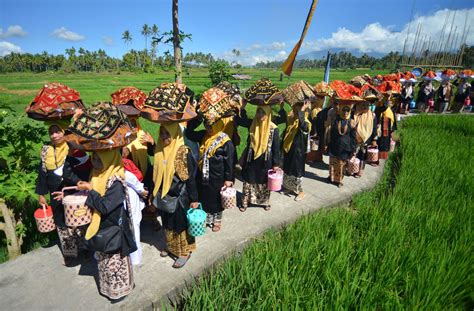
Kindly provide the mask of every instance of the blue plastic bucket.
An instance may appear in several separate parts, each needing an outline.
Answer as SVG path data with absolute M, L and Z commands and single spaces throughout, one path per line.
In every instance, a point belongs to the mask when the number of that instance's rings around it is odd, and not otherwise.
M 195 237 L 204 235 L 206 230 L 206 222 L 207 212 L 203 211 L 201 203 L 200 202 L 198 208 L 195 209 L 191 208 L 187 211 L 188 231 L 190 235 Z

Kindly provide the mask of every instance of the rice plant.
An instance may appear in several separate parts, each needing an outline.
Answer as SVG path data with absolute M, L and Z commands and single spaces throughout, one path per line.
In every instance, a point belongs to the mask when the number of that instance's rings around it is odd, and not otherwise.
M 473 242 L 472 219 L 474 204 L 473 196 L 474 182 L 474 118 L 467 116 L 417 116 L 404 121 L 400 129 L 401 145 L 389 158 L 383 178 L 373 190 L 354 197 L 351 209 L 335 209 L 319 212 L 303 218 L 280 232 L 269 232 L 248 247 L 240 254 L 226 261 L 183 293 L 182 302 L 177 308 L 187 310 L 265 310 L 269 309 L 314 310 L 339 309 L 406 309 L 411 310 L 472 309 L 474 305 Z

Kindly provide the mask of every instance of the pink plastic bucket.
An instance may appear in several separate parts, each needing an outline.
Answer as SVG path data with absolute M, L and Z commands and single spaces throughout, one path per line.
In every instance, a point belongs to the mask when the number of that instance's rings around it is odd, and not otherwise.
M 273 191 L 280 191 L 282 186 L 283 180 L 283 173 L 282 169 L 274 170 L 273 169 L 268 171 L 268 177 L 267 186 L 268 190 Z

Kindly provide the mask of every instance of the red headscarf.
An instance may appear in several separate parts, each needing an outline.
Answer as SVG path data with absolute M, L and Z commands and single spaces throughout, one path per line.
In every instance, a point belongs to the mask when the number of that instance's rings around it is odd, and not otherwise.
M 143 179 L 143 176 L 141 172 L 137 167 L 132 160 L 124 158 L 122 158 L 123 163 L 124 165 L 124 169 L 134 174 L 141 183 Z

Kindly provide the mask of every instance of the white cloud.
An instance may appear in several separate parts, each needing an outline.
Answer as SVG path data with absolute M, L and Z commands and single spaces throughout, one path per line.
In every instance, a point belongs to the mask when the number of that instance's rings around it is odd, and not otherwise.
M 52 34 L 56 37 L 63 40 L 70 41 L 80 41 L 85 39 L 85 36 L 79 34 L 68 30 L 64 27 L 60 27 L 62 28 L 55 29 Z
M 284 42 L 274 42 L 271 44 L 271 48 L 275 50 L 281 50 L 285 48 L 286 47 L 286 43 Z
M 13 52 L 16 53 L 21 53 L 23 52 L 21 48 L 18 46 L 9 42 L 5 41 L 0 41 L 0 56 L 5 56 Z
M 219 58 L 222 58 L 230 62 L 234 62 L 245 66 L 254 65 L 259 62 L 263 62 L 281 60 L 285 59 L 288 53 L 284 50 L 288 43 L 282 42 L 273 42 L 271 43 L 263 43 L 253 44 L 247 47 L 243 48 L 237 48 L 240 52 L 240 56 L 236 56 L 232 51 L 227 51 L 216 56 Z
M 470 45 L 474 44 L 474 35 L 472 21 L 474 14 L 474 8 L 461 10 L 440 10 L 431 15 L 415 17 L 413 21 L 404 25 L 401 31 L 393 31 L 393 25 L 389 25 L 385 26 L 379 23 L 368 24 L 361 32 L 355 32 L 345 28 L 340 28 L 329 37 L 313 41 L 307 41 L 304 45 L 305 50 L 315 50 L 317 51 L 334 48 L 343 48 L 349 50 L 358 50 L 362 52 L 373 52 L 386 53 L 392 51 L 402 51 L 407 35 L 409 29 L 409 33 L 407 47 L 411 48 L 415 39 L 415 34 L 420 23 L 422 36 L 418 39 L 419 42 L 423 41 L 422 37 L 427 41 L 431 38 L 432 41 L 438 42 L 442 35 L 442 30 L 445 19 L 448 15 L 448 24 L 451 28 L 451 22 L 454 18 L 454 24 L 453 33 L 457 27 L 458 39 L 457 47 L 460 41 L 460 37 L 464 28 L 464 24 L 467 16 L 467 24 L 471 27 L 466 39 L 466 43 Z
M 102 39 L 102 41 L 105 45 L 111 47 L 109 46 L 114 46 L 114 42 L 112 38 L 107 36 L 103 36 Z
M 474 8 L 461 10 L 439 10 L 430 15 L 424 16 L 416 16 L 412 22 L 404 25 L 397 32 L 394 25 L 384 25 L 378 22 L 366 25 L 359 33 L 346 28 L 340 28 L 336 31 L 328 38 L 324 38 L 313 41 L 306 40 L 298 55 L 313 51 L 318 51 L 339 48 L 349 50 L 357 50 L 368 53 L 372 52 L 385 53 L 392 51 L 402 51 L 407 35 L 409 26 L 410 28 L 407 46 L 410 51 L 414 41 L 416 29 L 418 24 L 422 24 L 422 31 L 423 36 L 437 42 L 441 36 L 443 24 L 448 15 L 449 27 L 454 16 L 454 26 L 453 31 L 457 27 L 458 33 L 462 33 L 467 13 L 467 24 L 470 29 L 465 42 L 469 45 L 474 45 L 474 26 L 472 22 L 474 15 Z M 238 57 L 230 50 L 217 55 L 217 57 L 246 66 L 253 65 L 260 62 L 285 60 L 296 42 L 292 41 L 285 42 L 257 43 L 244 47 L 237 48 L 241 53 Z
M 15 37 L 23 37 L 27 35 L 27 34 L 20 25 L 10 25 L 7 29 L 6 33 L 5 31 L 4 33 L 2 28 L 0 28 L 0 38 Z

